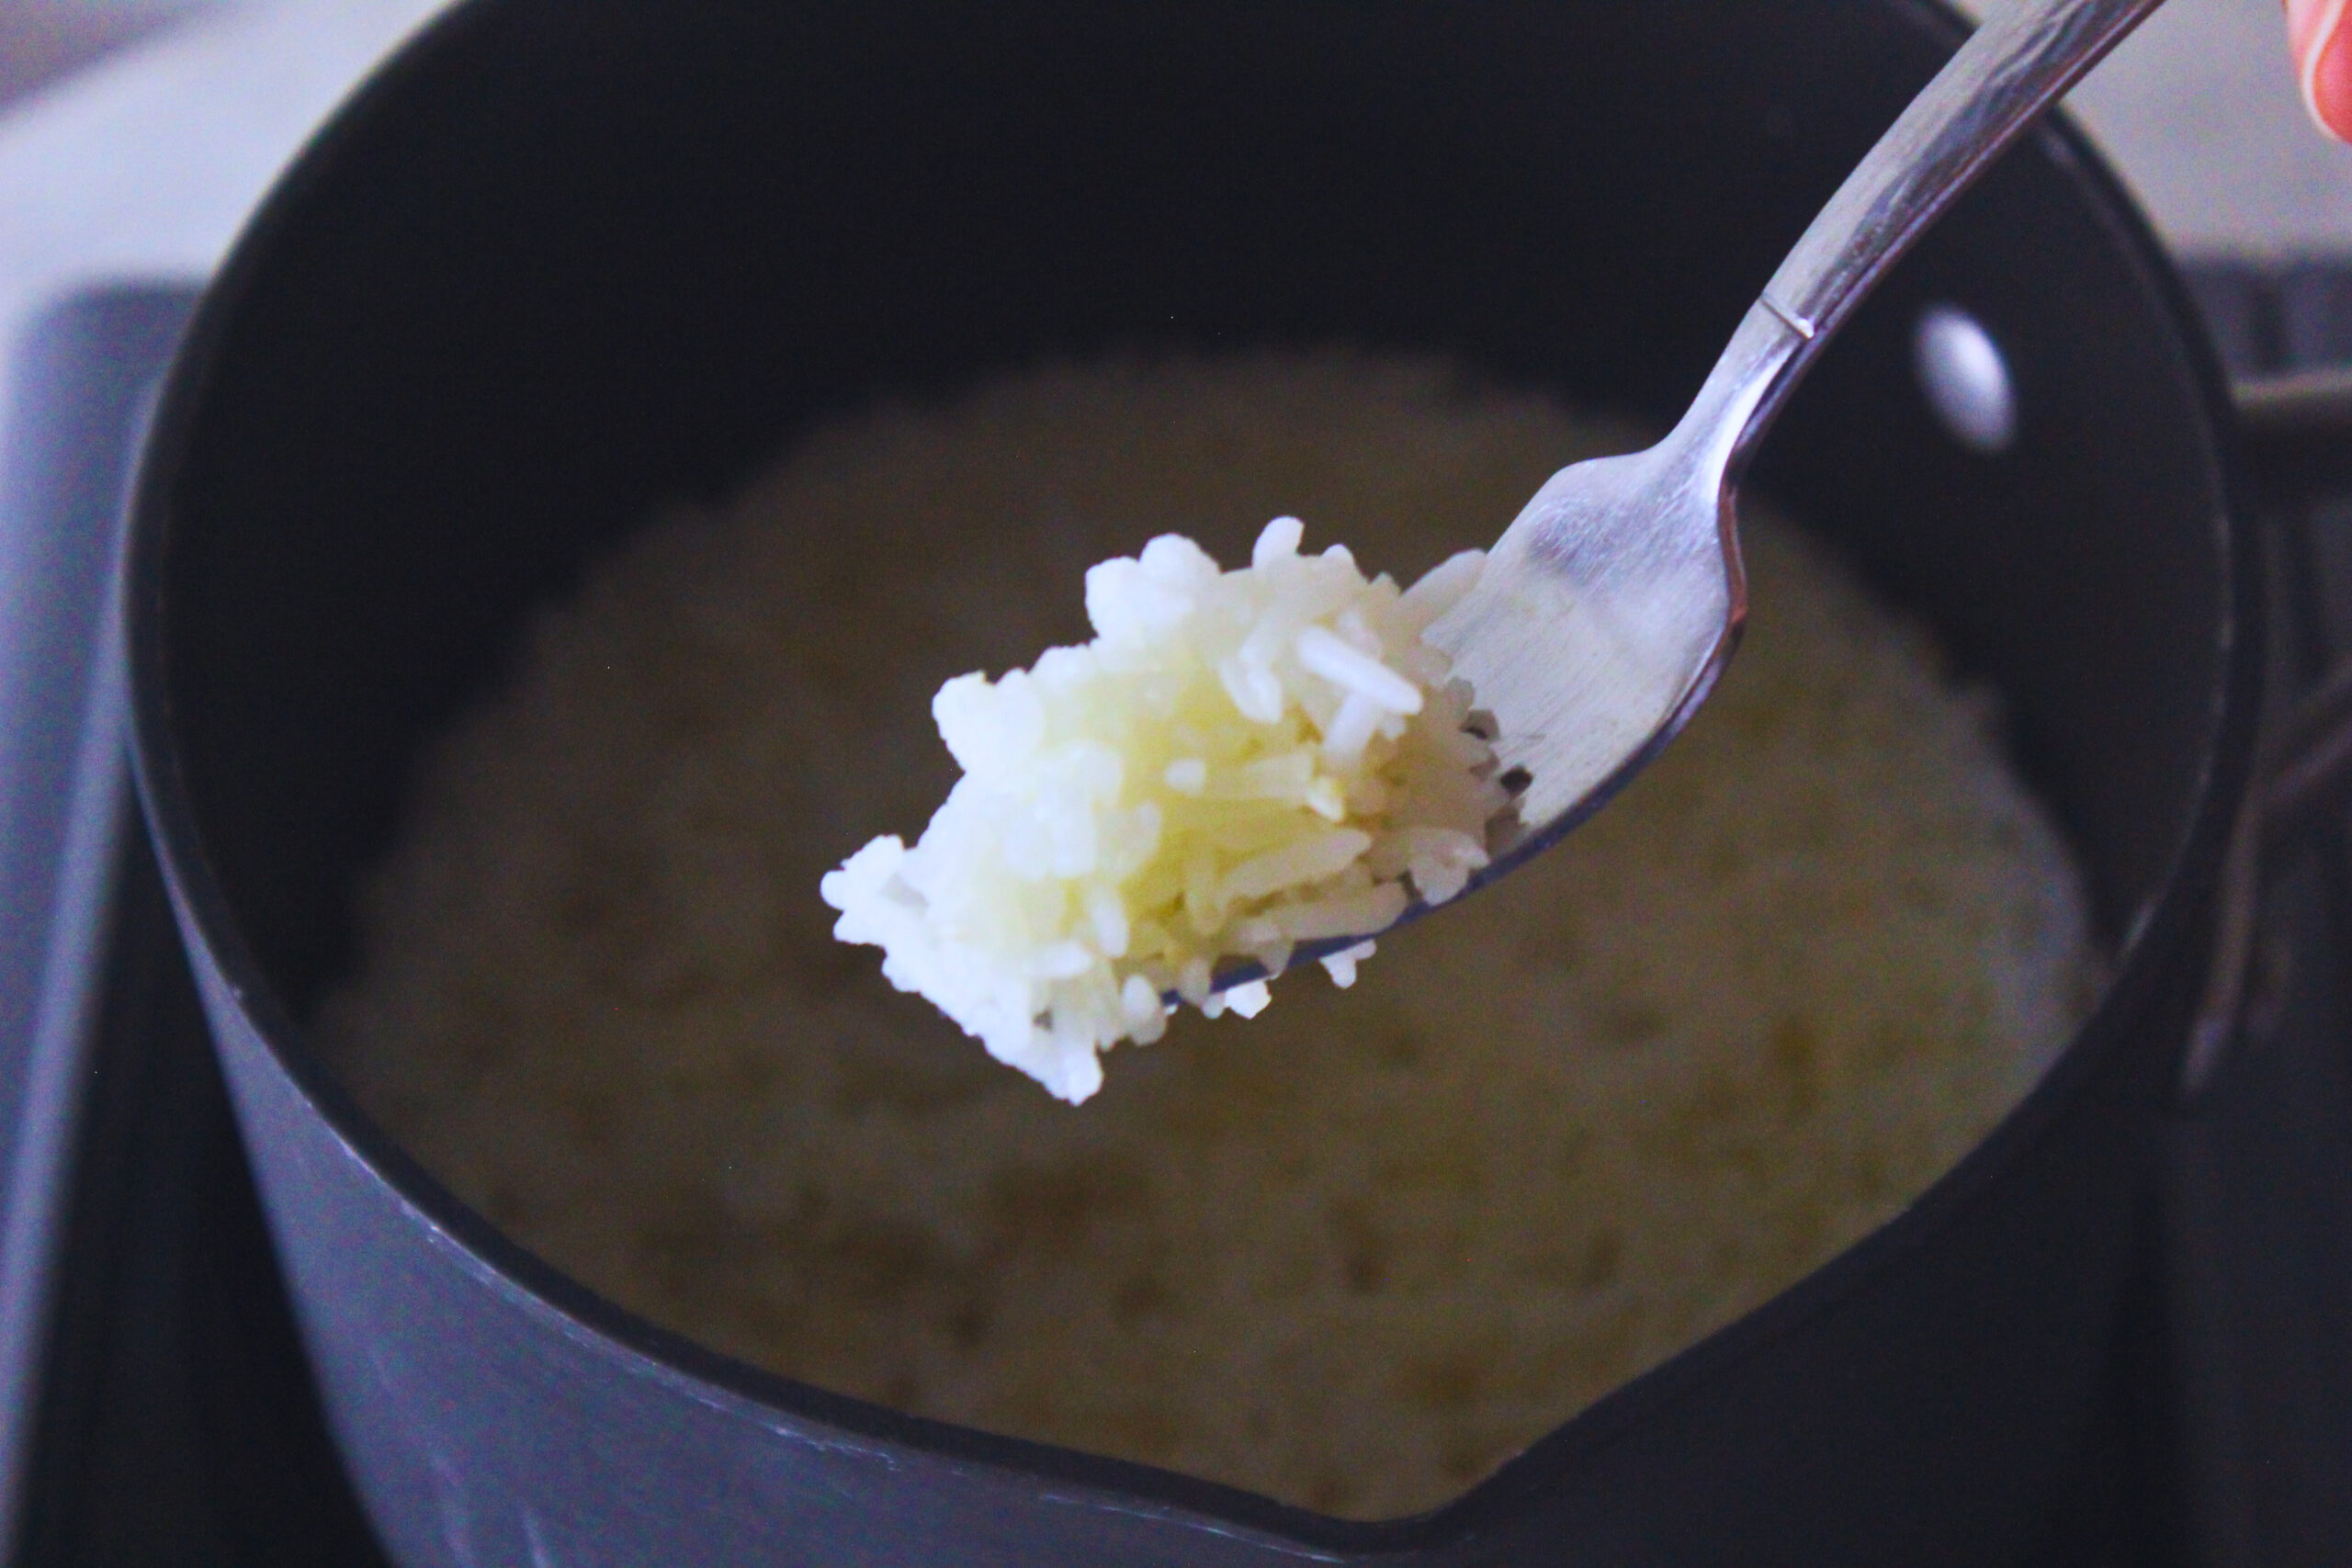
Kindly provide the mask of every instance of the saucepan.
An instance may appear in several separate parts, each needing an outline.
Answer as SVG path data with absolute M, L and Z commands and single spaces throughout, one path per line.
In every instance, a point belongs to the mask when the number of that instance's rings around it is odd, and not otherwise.
M 161 404 L 136 496 L 129 590 L 141 782 L 291 1291 L 342 1450 L 386 1544 L 402 1563 L 1148 1563 L 2013 1561 L 2099 1486 L 2083 1469 L 2150 1224 L 2148 1147 L 2204 996 L 2221 866 L 2250 770 L 2264 622 L 2225 389 L 2166 257 L 2081 136 L 2055 122 L 2028 137 L 1905 261 L 1833 348 L 1770 439 L 1755 480 L 1939 633 L 1961 668 L 2005 694 L 2016 758 L 2081 855 L 2112 972 L 2101 1000 L 2037 1089 L 1945 1178 L 1893 1222 L 1781 1296 L 1573 1419 L 1453 1505 L 1401 1522 L 1346 1522 L 1153 1469 L 922 1420 L 763 1373 L 649 1325 L 548 1267 L 453 1197 L 356 1106 L 312 1048 L 312 1010 L 354 959 L 353 889 L 390 844 L 421 748 L 502 671 L 516 627 L 635 524 L 675 500 L 722 495 L 810 421 L 884 397 L 928 397 L 1044 358 L 1334 343 L 1453 356 L 1494 377 L 1655 423 L 1679 412 L 1773 265 L 1839 179 L 1964 34 L 1951 13 L 1911 0 L 1187 0 L 470 1 L 429 28 L 339 114 L 274 192 L 205 298 Z M 1989 342 L 2014 428 L 1988 442 L 1920 378 L 1919 322 L 1939 310 Z

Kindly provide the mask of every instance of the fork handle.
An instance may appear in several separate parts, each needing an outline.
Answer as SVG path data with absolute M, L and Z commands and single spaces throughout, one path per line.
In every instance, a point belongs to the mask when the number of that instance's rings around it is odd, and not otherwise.
M 1826 339 L 1931 221 L 2056 97 L 2090 68 L 2162 0 L 2010 0 L 1984 23 L 1866 155 L 1804 232 L 1766 287 L 1761 304 L 1804 340 Z
M 1743 320 L 1669 441 L 1694 472 L 1713 477 L 1727 501 L 1771 422 L 1817 354 L 1896 259 L 2050 102 L 2092 66 L 2162 0 L 2012 0 L 1976 31 L 1879 140 L 1810 224 Z

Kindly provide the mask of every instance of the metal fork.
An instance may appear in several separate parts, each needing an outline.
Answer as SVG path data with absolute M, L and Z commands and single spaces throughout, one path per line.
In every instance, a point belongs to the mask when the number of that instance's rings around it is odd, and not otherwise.
M 1735 645 L 1747 606 L 1736 509 L 1737 484 L 1762 435 L 1818 354 L 1900 255 L 2039 114 L 2158 5 L 2161 0 L 2014 0 L 1984 23 L 1873 147 L 1805 231 L 1749 310 L 1683 418 L 1659 444 L 1641 452 L 1578 463 L 1547 480 L 1493 548 L 1476 588 L 1427 632 L 1498 723 L 1498 762 L 1508 782 L 1522 783 L 1514 833 L 1472 886 L 1489 881 L 1553 842 L 1596 810 L 1665 748 L 1708 694 Z

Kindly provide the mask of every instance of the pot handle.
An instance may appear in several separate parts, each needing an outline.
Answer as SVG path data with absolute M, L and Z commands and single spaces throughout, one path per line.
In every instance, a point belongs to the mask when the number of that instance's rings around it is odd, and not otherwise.
M 2266 873 L 2308 830 L 2352 803 L 2352 658 L 2348 658 L 2272 728 L 2261 747 L 2222 871 L 2219 918 L 2208 982 L 2182 1063 L 2177 1095 L 2183 1105 L 2193 1100 L 2211 1081 L 2242 1021 Z M 2232 387 L 2248 477 L 2259 499 L 2270 508 L 2293 509 L 2352 491 L 2352 367 L 2337 365 L 2236 380 Z
M 2346 659 L 2319 687 L 2290 708 L 2261 745 L 2222 870 L 2219 915 L 2207 985 L 2183 1061 L 2177 1098 L 2187 1105 L 2207 1086 L 2241 1023 L 2267 873 L 2308 832 L 2333 815 L 2340 818 L 2352 799 L 2352 659 Z
M 2244 796 L 2220 874 L 2218 915 L 2207 981 L 2182 1061 L 2176 1096 L 2182 1105 L 2194 1101 L 2211 1081 L 2240 1026 L 2253 958 L 2266 871 L 2330 805 L 2341 805 L 2352 785 L 2352 660 L 2301 702 L 2258 750 L 2252 779 Z
M 2330 818 L 2342 825 L 2352 791 L 2352 657 L 2267 727 L 2222 871 L 2213 951 L 2204 995 L 2180 1066 L 2175 1113 L 2158 1122 L 2154 1147 L 2164 1318 L 2184 1523 L 2193 1562 L 2212 1564 L 2270 1562 L 2292 1543 L 2342 1539 L 2352 1519 L 2339 1500 L 2346 1446 L 2335 1416 L 2352 1389 L 2339 1373 L 2301 1357 L 2335 1332 L 2337 1292 L 2324 1238 L 2335 1216 L 2311 1189 L 2298 1188 L 2307 1205 L 2284 1233 L 2249 1221 L 2254 1206 L 2272 1203 L 2271 1190 L 2245 1179 L 2247 1170 L 2307 1172 L 2313 1132 L 2298 1133 L 2294 1117 L 2253 1122 L 2215 1080 L 2231 1046 L 2248 1027 L 2263 897 L 2272 870 Z M 2267 510 L 2311 513 L 2322 502 L 2352 495 L 2352 368 L 2335 367 L 2240 382 L 2233 388 L 2252 487 Z
M 2232 387 L 2247 473 L 2259 498 L 2274 505 L 2294 505 L 2352 491 L 2352 366 L 2335 365 L 2238 380 Z

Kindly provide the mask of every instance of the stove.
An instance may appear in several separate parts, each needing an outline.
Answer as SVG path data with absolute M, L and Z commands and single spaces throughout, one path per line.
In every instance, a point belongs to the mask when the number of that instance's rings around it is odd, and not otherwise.
M 385 1564 L 334 1453 L 299 1342 L 155 863 L 130 798 L 107 588 L 125 478 L 148 400 L 194 299 L 187 288 L 134 286 L 80 293 L 40 316 L 21 354 L 12 426 L 0 432 L 0 1520 L 25 1565 Z M 2163 1197 L 2109 1346 L 2101 1413 L 2025 1564 L 2211 1566 L 2352 1562 L 2352 860 L 2340 828 L 2317 832 L 2270 886 L 2246 1030 L 2206 1090 L 2163 1131 L 2151 1167 Z M 2199 267 L 2190 281 L 2233 373 L 2247 377 L 2352 360 L 2352 265 Z M 2304 690 L 2352 649 L 2352 488 L 2318 503 L 2270 507 L 2278 690 Z

